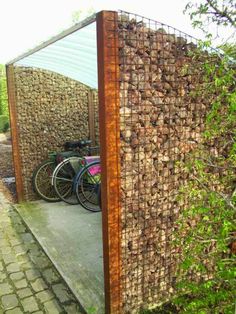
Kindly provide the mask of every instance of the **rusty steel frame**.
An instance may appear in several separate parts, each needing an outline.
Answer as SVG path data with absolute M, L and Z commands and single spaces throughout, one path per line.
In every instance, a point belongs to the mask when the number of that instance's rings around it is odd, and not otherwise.
M 12 151 L 14 166 L 16 182 L 17 199 L 18 203 L 24 200 L 24 194 L 22 177 L 21 166 L 21 161 L 19 143 L 19 132 L 17 122 L 16 98 L 15 82 L 14 67 L 13 65 L 12 65 L 7 65 L 6 68 L 7 84 L 8 98 L 10 118 L 11 131 L 12 141 Z
M 119 114 L 119 84 L 118 55 L 117 12 L 109 11 L 102 11 L 97 14 L 97 31 L 98 75 L 99 115 L 100 140 L 102 179 L 102 210 L 103 232 L 104 275 L 105 287 L 105 303 L 106 313 L 113 314 L 121 313 L 121 295 L 120 278 L 121 274 L 120 241 L 120 137 Z
M 98 84 L 99 110 L 99 123 L 102 177 L 102 219 L 103 241 L 104 274 L 105 292 L 105 308 L 106 314 L 121 314 L 121 267 L 120 248 L 121 244 L 120 219 L 120 137 L 119 114 L 119 72 L 117 23 L 118 13 L 114 11 L 102 11 L 96 14 L 97 32 Z M 19 132 L 17 124 L 16 96 L 14 72 L 14 67 L 13 63 L 21 58 L 17 58 L 7 64 L 6 68 L 11 127 L 14 165 L 16 180 L 17 197 L 19 202 L 24 201 L 24 195 L 21 166 L 20 150 L 19 145 Z M 89 96 L 89 103 L 90 121 L 92 117 L 94 121 L 94 109 L 91 104 L 93 97 L 92 90 Z M 95 134 L 90 133 L 91 139 L 95 138 Z M 95 124 L 91 121 L 90 129 Z

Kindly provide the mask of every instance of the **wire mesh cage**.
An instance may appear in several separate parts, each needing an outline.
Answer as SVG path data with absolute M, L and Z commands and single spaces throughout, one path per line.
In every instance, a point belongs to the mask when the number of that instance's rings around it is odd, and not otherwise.
M 204 123 L 207 112 L 210 107 L 210 100 L 202 97 L 200 88 L 205 88 L 202 72 L 203 59 L 193 60 L 193 52 L 197 50 L 197 40 L 167 25 L 136 15 L 121 11 L 118 15 L 118 33 L 119 49 L 120 125 L 121 181 L 121 235 L 122 299 L 124 312 L 128 312 L 148 305 L 161 303 L 169 299 L 175 292 L 175 276 L 181 249 L 172 245 L 175 238 L 176 222 L 180 211 L 189 205 L 186 199 L 178 200 L 180 187 L 190 180 L 184 169 L 177 165 L 185 160 L 189 152 L 201 142 L 202 134 L 205 128 Z
M 81 121 L 89 120 L 87 130 L 95 144 L 101 143 L 104 252 L 105 288 L 108 313 L 136 313 L 141 308 L 155 305 L 165 302 L 175 295 L 176 273 L 181 257 L 182 248 L 174 243 L 176 239 L 177 221 L 181 212 L 189 207 L 189 198 L 180 196 L 180 189 L 192 180 L 183 165 L 192 151 L 202 143 L 206 117 L 216 95 L 206 97 L 204 92 L 208 86 L 205 80 L 203 66 L 211 54 L 209 62 L 216 64 L 218 56 L 198 48 L 198 41 L 192 37 L 167 25 L 133 14 L 121 11 L 117 12 L 103 11 L 97 14 L 98 90 L 91 90 L 87 93 L 89 105 L 83 117 L 79 111 Z M 208 151 L 215 151 L 218 144 L 211 142 Z M 215 173 L 215 177 L 220 175 Z
M 51 71 L 36 68 L 16 66 L 14 68 L 14 79 L 16 114 L 18 133 L 19 148 L 20 158 L 15 162 L 20 162 L 24 192 L 24 198 L 31 201 L 37 197 L 32 188 L 32 175 L 34 170 L 40 162 L 47 159 L 49 151 L 62 151 L 64 142 L 70 140 L 89 139 L 91 129 L 93 134 L 98 133 L 98 129 L 95 132 L 95 123 L 98 128 L 98 112 L 97 98 L 93 97 L 94 93 L 91 88 L 79 82 Z M 89 103 L 89 97 L 90 93 L 92 96 Z M 90 113 L 89 106 L 93 109 Z

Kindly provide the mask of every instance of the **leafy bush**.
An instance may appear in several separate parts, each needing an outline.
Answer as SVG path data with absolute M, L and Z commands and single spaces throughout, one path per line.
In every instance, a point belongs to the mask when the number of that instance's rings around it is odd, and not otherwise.
M 9 127 L 9 119 L 8 117 L 4 115 L 0 115 L 0 132 L 4 132 L 8 131 Z
M 182 164 L 190 181 L 180 189 L 179 198 L 192 205 L 181 212 L 178 223 L 178 232 L 176 236 L 177 245 L 181 247 L 182 255 L 180 266 L 176 276 L 178 295 L 172 302 L 180 309 L 179 313 L 198 314 L 230 314 L 235 312 L 235 299 L 236 283 L 235 279 L 236 229 L 236 150 L 236 83 L 235 54 L 236 48 L 234 44 L 221 46 L 221 55 L 215 58 L 216 62 L 212 62 L 214 55 L 213 51 L 210 52 L 208 48 L 214 44 L 212 35 L 208 34 L 209 40 L 202 43 L 202 47 L 209 52 L 209 58 L 202 63 L 205 88 L 196 89 L 196 94 L 200 92 L 205 99 L 212 99 L 212 106 L 205 122 L 206 127 L 201 143 L 186 159 Z M 215 22 L 219 25 L 231 25 L 234 31 L 236 26 L 234 21 L 235 9 L 231 0 L 204 0 L 204 5 L 197 2 L 188 4 L 190 11 L 190 16 L 197 27 L 203 26 L 201 19 L 208 16 L 207 22 Z M 202 53 L 200 49 L 194 55 L 195 60 L 202 58 Z M 222 11 L 220 9 L 223 2 Z
M 6 77 L 5 68 L 4 66 L 0 64 L 0 115 L 2 115 L 9 116 L 8 103 L 7 90 Z
M 214 45 L 214 36 L 207 32 L 207 25 L 211 23 L 223 26 L 231 26 L 235 33 L 236 27 L 235 18 L 236 14 L 234 0 L 205 0 L 203 1 L 191 1 L 186 7 L 194 26 L 204 30 L 208 40 L 201 43 L 200 48 L 193 56 L 196 61 L 201 59 L 204 54 L 201 49 L 208 51 L 209 58 L 202 62 L 203 70 L 202 77 L 205 87 L 201 86 L 195 90 L 196 96 L 201 92 L 203 99 L 212 99 L 212 107 L 205 122 L 206 128 L 198 148 L 188 154 L 184 162 L 179 166 L 186 170 L 186 175 L 189 179 L 185 186 L 180 187 L 179 199 L 182 203 L 191 204 L 180 213 L 177 230 L 175 235 L 177 247 L 181 247 L 181 255 L 179 259 L 179 269 L 176 269 L 176 284 L 177 296 L 170 301 L 170 311 L 166 313 L 164 305 L 160 308 L 145 313 L 155 314 L 159 313 L 200 314 L 235 314 L 236 306 L 235 300 L 236 292 L 236 283 L 235 279 L 236 269 L 235 259 L 236 255 L 236 111 L 236 45 L 227 43 L 221 46 L 221 55 L 217 54 L 216 62 L 212 62 L 215 53 L 208 48 Z

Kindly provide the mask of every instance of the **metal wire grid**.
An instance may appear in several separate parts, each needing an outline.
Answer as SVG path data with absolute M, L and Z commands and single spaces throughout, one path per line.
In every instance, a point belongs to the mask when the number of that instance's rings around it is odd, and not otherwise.
M 85 139 L 89 137 L 88 122 L 88 110 L 87 95 L 90 88 L 80 83 L 75 83 L 70 79 L 46 70 L 33 68 L 28 68 L 16 66 L 14 69 L 14 78 L 15 76 L 14 86 L 17 127 L 18 131 L 17 136 L 18 140 L 20 160 L 15 162 L 19 162 L 22 175 L 24 194 L 25 199 L 32 200 L 36 198 L 35 194 L 32 189 L 32 173 L 39 163 L 48 158 L 48 152 L 53 151 L 61 151 L 63 148 L 63 142 L 70 140 Z
M 178 213 L 181 209 L 188 205 L 187 201 L 177 202 L 180 186 L 187 182 L 188 178 L 184 172 L 177 166 L 177 162 L 184 161 L 187 153 L 201 141 L 201 133 L 204 129 L 204 121 L 208 105 L 208 101 L 192 95 L 196 87 L 204 83 L 201 76 L 201 61 L 192 67 L 191 53 L 197 46 L 197 40 L 167 25 L 136 15 L 121 11 L 118 15 L 120 104 L 121 178 L 121 208 L 122 248 L 121 256 L 122 272 L 122 297 L 124 313 L 129 313 L 149 304 L 156 304 L 168 300 L 174 292 L 175 272 L 178 262 L 178 250 L 172 246 Z
M 92 97 L 94 108 L 94 125 L 95 141 L 95 145 L 99 145 L 99 116 L 98 112 L 99 104 L 98 96 L 98 92 L 97 90 L 93 90 L 92 93 Z

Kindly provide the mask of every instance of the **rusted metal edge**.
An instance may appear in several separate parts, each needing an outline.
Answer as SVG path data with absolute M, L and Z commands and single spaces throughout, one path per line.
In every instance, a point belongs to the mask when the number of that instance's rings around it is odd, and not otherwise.
M 10 118 L 11 129 L 12 143 L 12 151 L 14 167 L 15 172 L 16 184 L 17 197 L 17 201 L 20 202 L 24 200 L 24 193 L 22 177 L 21 166 L 21 161 L 19 145 L 19 132 L 17 124 L 16 98 L 15 82 L 14 67 L 13 65 L 7 65 L 6 68 L 7 84 L 8 98 Z
M 97 14 L 97 36 L 98 58 L 98 84 L 99 106 L 99 117 L 100 135 L 101 157 L 102 181 L 102 205 L 103 227 L 103 244 L 105 288 L 105 303 L 106 313 L 113 314 L 121 314 L 121 282 L 120 278 L 121 274 L 120 241 L 121 237 L 120 226 L 120 137 L 119 114 L 119 92 L 118 49 L 117 22 L 117 12 L 109 11 L 102 11 Z
M 93 146 L 95 145 L 95 118 L 94 101 L 94 92 L 91 88 L 88 93 L 88 118 L 89 132 L 89 136 Z

